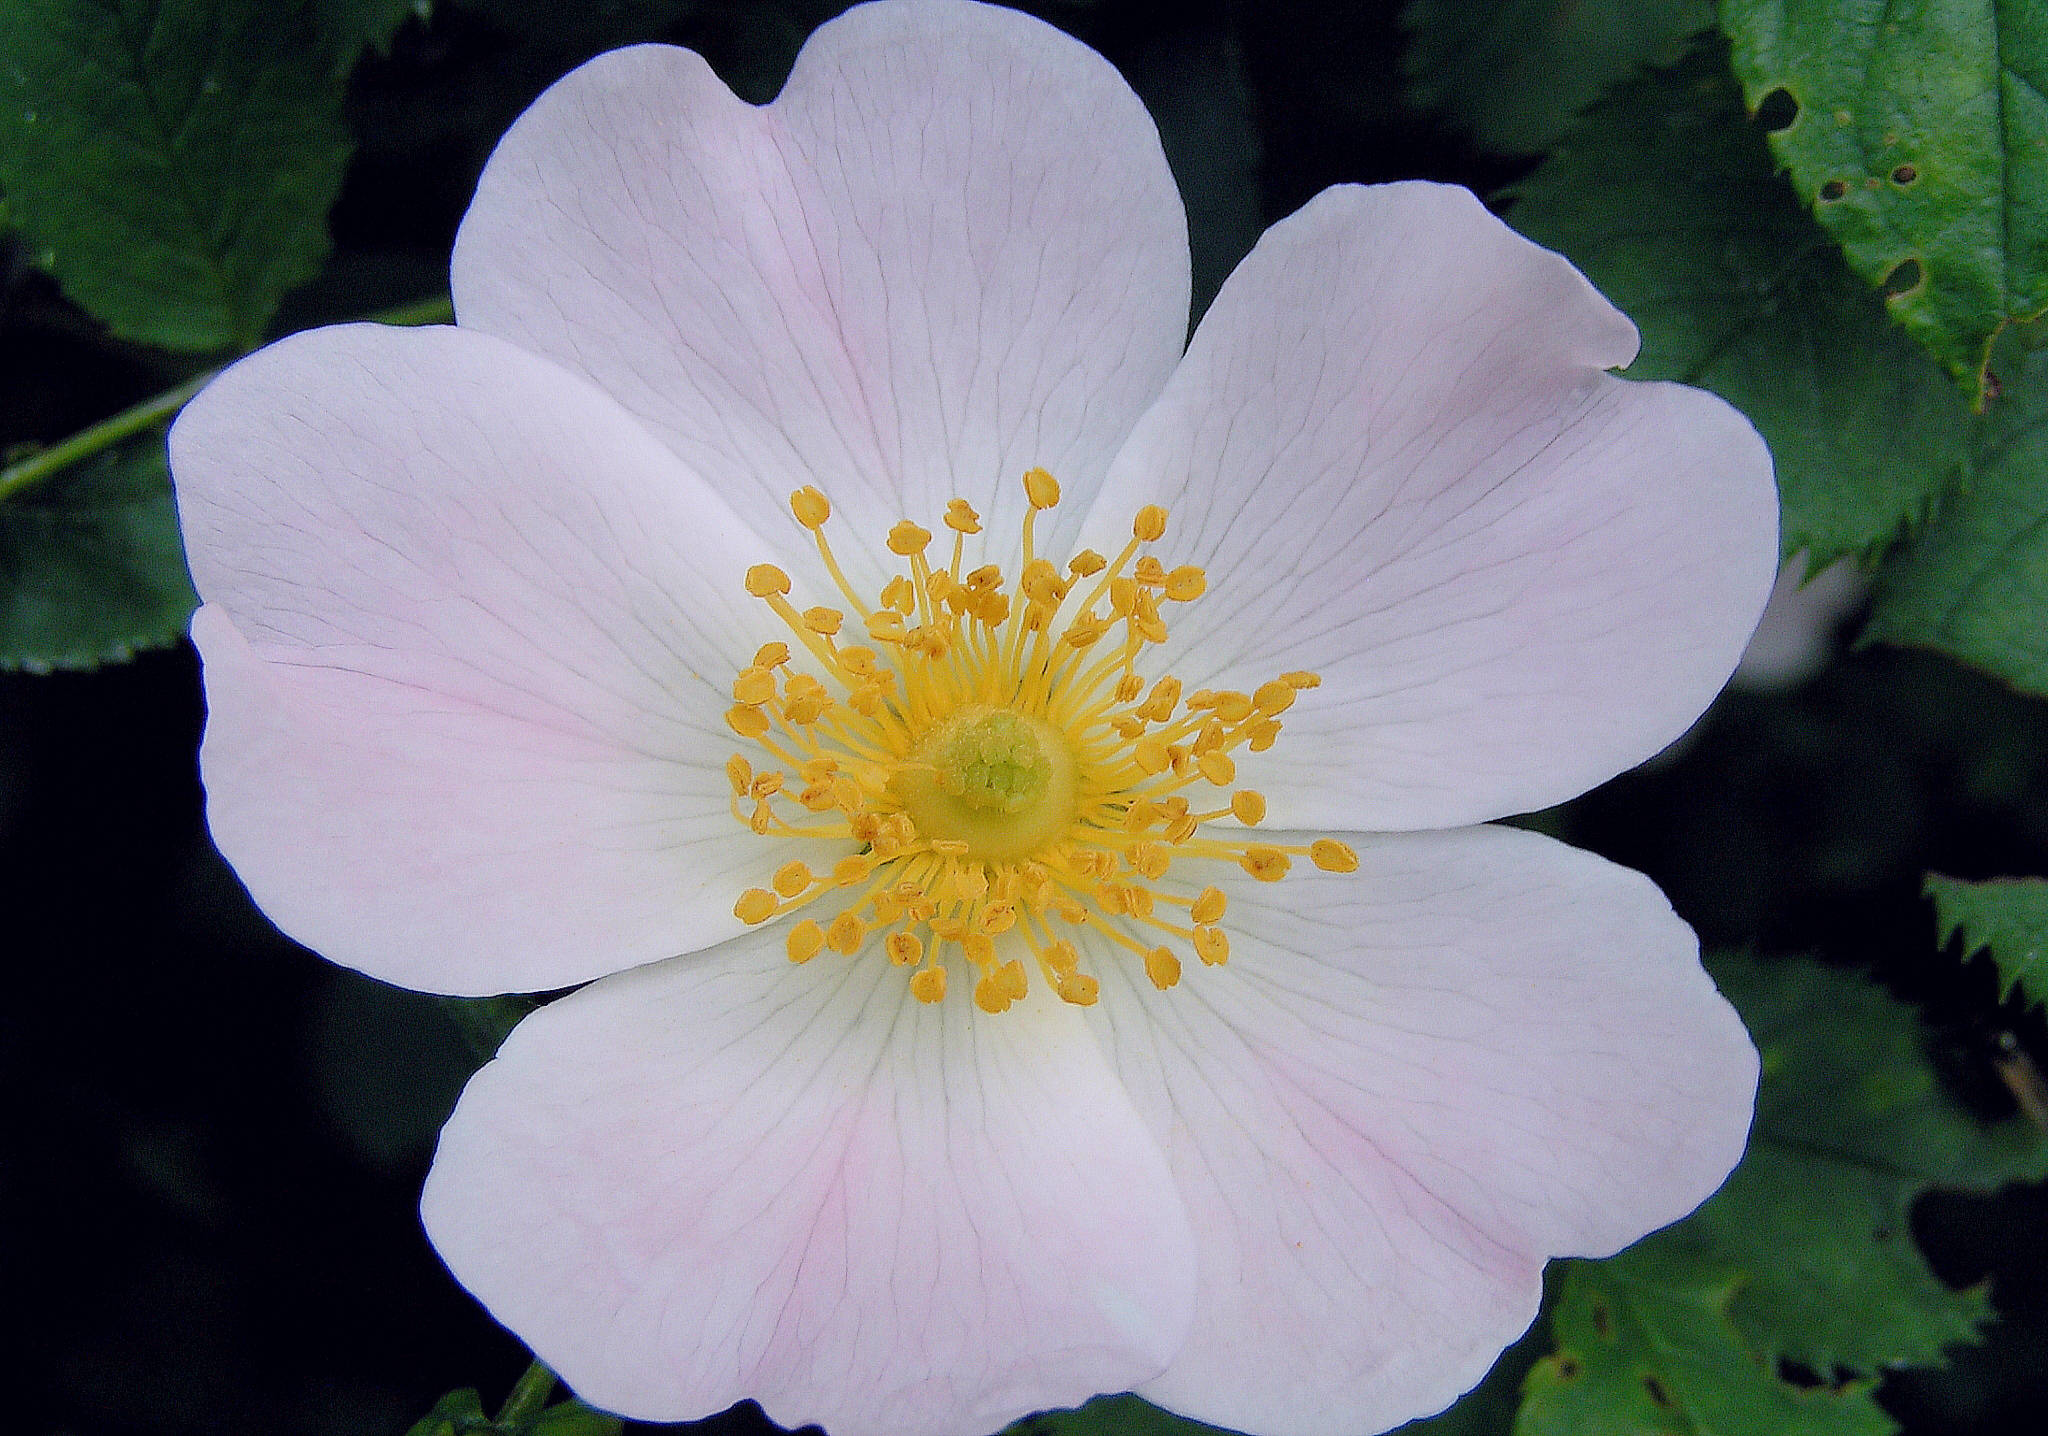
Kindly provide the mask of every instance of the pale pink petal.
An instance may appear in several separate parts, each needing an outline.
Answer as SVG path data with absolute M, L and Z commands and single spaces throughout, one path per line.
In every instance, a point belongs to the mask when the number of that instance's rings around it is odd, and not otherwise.
M 458 1278 L 589 1402 L 640 1420 L 700 1418 L 750 1396 L 785 1426 L 818 1421 L 834 1436 L 979 1436 L 1030 1412 L 1140 1383 L 1166 1366 L 1187 1332 L 1195 1262 L 1184 1211 L 1163 1160 L 1077 1014 L 1042 992 L 996 1018 L 977 1011 L 963 990 L 930 1007 L 909 998 L 905 973 L 873 951 L 790 966 L 772 929 L 693 958 L 603 980 L 530 1016 L 470 1084 L 445 1130 L 421 1205 L 429 1235 Z
M 1514 235 L 1464 190 L 1420 183 L 1332 189 L 1271 230 L 1225 285 L 1168 387 L 1119 458 L 1087 529 L 1097 547 L 1124 541 L 1138 505 L 1159 502 L 1171 512 L 1162 557 L 1207 565 L 1208 596 L 1166 615 L 1172 638 L 1159 664 L 1194 685 L 1251 689 L 1280 670 L 1316 670 L 1326 680 L 1285 718 L 1287 733 L 1245 777 L 1269 793 L 1275 822 L 1379 830 L 1449 826 L 1554 804 L 1649 756 L 1691 724 L 1729 675 L 1770 589 L 1776 561 L 1776 501 L 1768 452 L 1744 419 L 1716 397 L 1677 385 L 1624 382 L 1603 371 L 1633 357 L 1635 330 L 1564 260 Z
M 823 487 L 875 555 L 890 521 L 907 516 L 933 527 L 949 496 L 968 497 L 1013 544 L 1024 469 L 1045 465 L 1083 500 L 1180 355 L 1187 325 L 1189 280 L 1185 219 L 1151 119 L 1113 68 L 1086 47 L 1031 17 L 1003 8 L 921 0 L 888 0 L 855 8 L 813 34 L 776 102 L 759 109 L 737 100 L 694 52 L 649 45 L 602 55 L 554 86 L 509 131 L 486 169 L 454 250 L 453 284 L 460 323 L 494 332 L 592 376 L 692 464 L 741 476 L 727 497 L 762 533 L 778 533 L 789 492 L 803 482 Z M 848 555 L 856 579 L 874 580 L 880 559 Z
M 1362 864 L 1355 875 L 1320 874 L 1303 863 L 1277 888 L 1230 879 L 1227 966 L 1188 965 L 1179 987 L 1159 994 L 1112 955 L 1097 956 L 1105 986 L 1092 1018 L 1133 1098 L 1168 1156 L 1195 1227 L 1201 1271 L 1195 1327 L 1171 1369 L 1140 1392 L 1177 1412 L 1262 1436 L 1357 1436 L 1439 1410 L 1477 1380 L 1536 1313 L 1546 1255 L 1605 1255 L 1687 1212 L 1716 1188 L 1742 1152 L 1758 1063 L 1740 1022 L 1699 967 L 1693 935 L 1644 877 L 1533 834 L 1492 827 L 1355 840 Z
M 738 744 L 721 721 L 730 682 L 774 620 L 742 591 L 742 566 L 766 550 L 697 477 L 588 384 L 499 340 L 456 330 L 357 326 L 296 335 L 237 363 L 187 407 L 169 440 L 183 528 L 202 608 L 193 630 L 204 661 L 209 718 L 201 760 L 212 834 L 261 907 L 284 931 L 336 961 L 408 987 L 468 994 L 554 987 L 709 945 L 737 932 L 733 900 L 791 854 L 787 843 L 755 838 L 731 817 L 724 759 Z
M 1841 558 L 1816 573 L 1808 573 L 1809 555 L 1804 549 L 1786 561 L 1730 683 L 1735 688 L 1759 693 L 1788 689 L 1815 677 L 1831 658 L 1839 631 L 1848 616 L 1863 603 L 1869 592 L 1870 580 L 1854 558 Z

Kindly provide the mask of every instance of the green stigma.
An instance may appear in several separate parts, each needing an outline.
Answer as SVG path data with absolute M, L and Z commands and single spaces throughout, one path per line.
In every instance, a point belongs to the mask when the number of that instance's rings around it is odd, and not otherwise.
M 1070 825 L 1075 815 L 1076 779 L 1070 747 L 1050 726 L 1035 717 L 1007 709 L 974 707 L 956 712 L 929 735 L 889 784 L 921 833 L 930 838 L 966 842 L 972 856 L 989 860 L 1026 855 Z

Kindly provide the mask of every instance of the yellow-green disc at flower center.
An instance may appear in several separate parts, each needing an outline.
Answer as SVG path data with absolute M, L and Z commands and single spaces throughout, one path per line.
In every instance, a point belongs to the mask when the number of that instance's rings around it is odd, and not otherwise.
M 1077 777 L 1071 745 L 1054 729 L 1038 717 L 1004 708 L 970 707 L 955 712 L 929 734 L 889 783 L 919 832 L 932 839 L 966 842 L 971 858 L 997 860 L 1026 856 L 1069 829 L 1076 815 Z

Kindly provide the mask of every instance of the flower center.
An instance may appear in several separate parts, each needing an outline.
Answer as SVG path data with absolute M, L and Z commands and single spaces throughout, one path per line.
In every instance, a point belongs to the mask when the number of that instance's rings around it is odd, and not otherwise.
M 935 840 L 966 843 L 965 859 L 985 862 L 1028 857 L 1070 826 L 1075 816 L 1077 789 L 1075 762 L 1069 742 L 1040 718 L 1013 709 L 976 706 L 961 708 L 938 725 L 891 778 L 889 786 L 917 830 Z
M 1075 937 L 1085 931 L 1130 955 L 1161 990 L 1181 980 L 1177 942 L 1211 966 L 1227 961 L 1226 897 L 1217 887 L 1162 883 L 1180 861 L 1232 861 L 1259 881 L 1280 881 L 1298 855 L 1331 872 L 1355 870 L 1357 855 L 1334 839 L 1298 846 L 1263 844 L 1246 831 L 1264 819 L 1265 799 L 1249 787 L 1211 796 L 1212 808 L 1190 796 L 1235 784 L 1237 751 L 1270 748 L 1297 693 L 1320 684 L 1314 673 L 1285 673 L 1250 693 L 1184 689 L 1170 674 L 1148 682 L 1138 665 L 1145 649 L 1167 640 L 1163 605 L 1195 601 L 1207 586 L 1199 567 L 1166 568 L 1140 549 L 1164 535 L 1167 512 L 1148 505 L 1135 516 L 1132 541 L 1112 560 L 1086 549 L 1058 567 L 1035 552 L 1035 518 L 1060 498 L 1052 475 L 1031 469 L 1015 589 L 994 564 L 962 572 L 964 537 L 981 532 L 979 516 L 960 498 L 949 502 L 943 522 L 953 533 L 951 563 L 937 567 L 926 557 L 934 535 L 907 519 L 890 529 L 886 546 L 906 563 L 870 604 L 847 580 L 823 534 L 832 506 L 816 488 L 798 489 L 790 505 L 869 642 L 842 643 L 848 613 L 831 607 L 795 608 L 788 574 L 766 563 L 748 570 L 746 588 L 775 612 L 811 662 L 800 664 L 790 643 L 769 642 L 735 679 L 727 724 L 760 751 L 728 760 L 733 815 L 757 834 L 846 840 L 849 851 L 823 874 L 794 859 L 734 905 L 749 925 L 813 909 L 789 927 L 785 951 L 799 964 L 827 949 L 853 956 L 876 938 L 922 1002 L 943 1000 L 950 970 L 971 970 L 976 1006 L 998 1013 L 1029 992 L 1027 962 L 1062 1000 L 1085 1006 L 1097 1001 L 1100 980 L 1083 970 Z

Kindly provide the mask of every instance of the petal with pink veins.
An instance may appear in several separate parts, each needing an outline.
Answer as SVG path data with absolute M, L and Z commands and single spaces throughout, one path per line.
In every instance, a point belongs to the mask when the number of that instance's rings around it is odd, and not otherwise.
M 736 745 L 723 720 L 732 679 L 774 622 L 743 590 L 743 564 L 767 550 L 703 482 L 588 383 L 488 335 L 361 326 L 307 332 L 238 362 L 190 403 L 170 436 L 171 459 L 193 577 L 205 603 L 192 628 L 203 659 L 209 717 L 201 756 L 212 834 L 261 907 L 287 933 L 336 961 L 409 988 L 473 994 L 552 988 L 707 946 L 740 930 L 731 904 L 802 846 L 755 837 L 732 818 L 724 760 Z
M 884 577 L 883 532 L 901 516 L 932 526 L 950 496 L 967 497 L 1006 543 L 1022 512 L 1021 473 L 1043 465 L 1083 499 L 1180 356 L 1188 320 L 1189 278 L 1185 217 L 1150 116 L 1107 61 L 1052 27 L 1008 8 L 884 0 L 856 8 L 813 33 L 776 102 L 759 109 L 736 99 L 694 52 L 646 45 L 600 56 L 555 85 L 509 130 L 486 169 L 455 246 L 452 281 L 460 323 L 498 334 L 592 377 L 692 464 L 740 476 L 727 496 L 741 516 L 771 534 L 798 483 L 818 484 L 852 523 L 847 568 L 865 590 Z
M 702 1417 L 750 1396 L 786 1426 L 818 1421 L 835 1436 L 953 1436 L 994 1430 L 1036 1409 L 1067 1405 L 1156 1376 L 1179 1349 L 1190 1315 L 1195 1263 L 1186 1218 L 1165 1164 L 1077 1013 L 1041 991 L 995 1019 L 961 993 L 930 1007 L 909 998 L 905 973 L 871 953 L 850 960 L 829 952 L 792 968 L 776 931 L 762 931 L 703 955 L 605 979 L 531 1015 L 471 1082 L 444 1132 L 421 1206 L 430 1237 L 457 1277 L 590 1402 L 634 1418 L 661 1421 Z
M 1342 877 L 1299 866 L 1278 888 L 1228 879 L 1230 956 L 1220 968 L 1189 964 L 1178 987 L 1158 993 L 1112 951 L 1087 956 L 1103 975 L 1102 1000 L 1089 1016 L 1152 1133 L 1165 1148 L 1194 1226 L 1201 1272 L 1194 1329 L 1173 1365 L 1140 1393 L 1193 1418 L 1267 1436 L 1357 1436 L 1437 1411 L 1475 1383 L 1536 1314 L 1546 1256 L 1604 1256 L 1688 1212 L 1718 1186 L 1744 1149 L 1759 1061 L 1740 1022 L 1700 967 L 1694 935 L 1643 876 L 1535 834 L 1487 827 L 1356 839 L 1360 869 Z
M 1633 358 L 1636 332 L 1565 260 L 1516 236 L 1460 188 L 1411 183 L 1331 189 L 1271 229 L 1223 287 L 1180 367 L 1119 458 L 1085 531 L 1097 548 L 1124 542 L 1137 507 L 1158 502 L 1171 513 L 1162 557 L 1207 566 L 1208 595 L 1166 615 L 1171 636 L 1159 662 L 1193 686 L 1251 689 L 1280 670 L 1314 670 L 1325 680 L 1287 715 L 1280 743 L 1245 775 L 1269 796 L 1276 823 L 1380 831 L 1454 826 L 1555 804 L 1646 758 L 1685 731 L 1728 678 L 1769 593 L 1777 565 L 1776 497 L 1768 451 L 1744 418 L 1717 397 L 1678 384 L 1626 382 L 1604 371 Z

